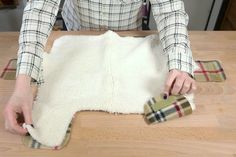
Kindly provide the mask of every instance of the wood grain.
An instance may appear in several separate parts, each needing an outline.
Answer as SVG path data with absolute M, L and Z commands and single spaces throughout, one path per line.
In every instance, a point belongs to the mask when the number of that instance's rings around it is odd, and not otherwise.
M 2 115 L 0 118 L 0 157 L 9 157 L 22 156 L 26 157 L 33 156 L 53 156 L 58 157 L 71 156 L 92 156 L 101 157 L 111 156 L 115 157 L 138 156 L 208 156 L 227 156 L 236 157 L 236 107 L 235 103 L 236 91 L 236 32 L 190 32 L 191 46 L 193 51 L 194 59 L 205 60 L 215 59 L 220 60 L 227 75 L 227 81 L 222 83 L 197 83 L 198 88 L 195 94 L 197 107 L 197 110 L 190 116 L 160 124 L 154 125 L 147 125 L 144 121 L 142 115 L 116 115 L 100 112 L 81 112 L 77 114 L 72 129 L 72 137 L 67 147 L 59 151 L 45 150 L 36 150 L 27 148 L 22 145 L 20 136 L 11 134 L 4 130 L 4 121 Z M 0 33 L 0 69 L 3 69 L 9 59 L 16 57 L 18 46 L 17 42 L 19 33 L 9 32 L 7 33 Z M 0 111 L 2 111 L 14 88 L 14 81 L 0 80 Z M 49 51 L 54 40 L 63 35 L 94 35 L 101 34 L 101 32 L 88 32 L 53 32 L 48 41 L 46 51 Z M 143 36 L 157 32 L 119 32 L 123 36 Z

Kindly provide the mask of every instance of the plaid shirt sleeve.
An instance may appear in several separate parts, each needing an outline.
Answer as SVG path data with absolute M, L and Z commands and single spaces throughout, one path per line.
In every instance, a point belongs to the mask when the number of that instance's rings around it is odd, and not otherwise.
M 59 8 L 60 0 L 29 0 L 24 10 L 22 23 L 19 40 L 19 45 L 17 65 L 17 71 L 16 75 L 21 74 L 26 74 L 30 76 L 39 83 L 39 84 L 43 82 L 42 73 L 42 69 L 41 67 L 43 50 L 47 40 L 49 34 L 52 29 L 55 19 L 57 13 Z
M 193 76 L 193 69 L 194 63 L 190 46 L 187 29 L 189 18 L 186 12 L 185 13 L 184 2 L 181 0 L 150 0 L 152 7 L 154 18 L 157 24 L 158 29 L 161 42 L 164 51 L 168 56 L 168 64 L 169 70 L 176 69 L 187 72 Z

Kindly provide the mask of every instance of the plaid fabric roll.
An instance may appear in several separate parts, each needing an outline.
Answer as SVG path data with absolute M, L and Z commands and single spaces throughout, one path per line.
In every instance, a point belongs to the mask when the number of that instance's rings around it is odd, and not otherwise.
M 173 119 L 182 117 L 188 115 L 192 113 L 192 109 L 190 104 L 186 98 L 184 96 L 180 95 L 178 96 L 169 96 L 167 100 L 164 100 L 161 96 L 157 97 L 154 97 L 147 102 L 148 103 L 144 105 L 144 114 L 146 119 L 149 124 L 158 123 L 166 121 Z
M 195 80 L 199 82 L 221 82 L 226 80 L 226 76 L 222 67 L 218 60 L 212 60 L 210 61 L 196 61 L 196 62 L 200 68 L 200 70 L 195 71 L 194 74 Z

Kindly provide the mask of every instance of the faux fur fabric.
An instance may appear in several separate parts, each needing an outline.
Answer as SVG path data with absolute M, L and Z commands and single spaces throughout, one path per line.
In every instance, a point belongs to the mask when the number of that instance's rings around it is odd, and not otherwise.
M 159 43 L 159 39 L 157 35 L 151 35 L 144 38 L 126 37 L 121 37 L 117 34 L 111 31 L 107 31 L 106 33 L 98 36 L 63 36 L 55 41 L 49 54 L 45 53 L 43 60 L 43 74 L 46 82 L 39 88 L 37 98 L 34 103 L 32 112 L 34 128 L 29 125 L 24 126 L 28 129 L 30 134 L 34 139 L 43 144 L 49 146 L 58 146 L 62 142 L 68 126 L 73 116 L 77 111 L 86 110 L 101 110 L 111 112 L 122 113 L 126 114 L 133 113 L 142 114 L 144 111 L 144 104 L 152 97 L 160 94 L 163 90 L 165 80 L 168 72 L 167 65 L 167 56 L 163 54 L 162 48 Z M 193 99 L 191 95 L 188 98 L 194 109 Z

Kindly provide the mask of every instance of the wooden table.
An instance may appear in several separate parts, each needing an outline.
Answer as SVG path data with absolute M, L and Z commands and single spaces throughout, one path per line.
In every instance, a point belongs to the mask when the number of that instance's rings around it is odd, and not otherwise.
M 0 118 L 0 157 L 13 157 L 18 156 L 22 157 L 35 156 L 51 156 L 60 157 L 67 156 L 71 157 L 76 156 L 99 156 L 103 157 L 110 156 L 115 157 L 136 156 L 173 156 L 232 156 L 236 157 L 236 67 L 236 32 L 190 32 L 191 43 L 193 52 L 195 59 L 207 60 L 216 59 L 221 61 L 227 76 L 227 81 L 222 83 L 198 83 L 198 89 L 196 92 L 196 99 L 197 109 L 193 115 L 184 118 L 150 126 L 145 123 L 141 115 L 114 115 L 100 112 L 80 112 L 75 119 L 72 131 L 72 136 L 68 146 L 60 151 L 29 149 L 22 145 L 20 136 L 11 134 L 4 130 L 4 121 L 2 115 Z M 0 33 L 0 69 L 3 69 L 9 59 L 16 57 L 18 33 Z M 0 111 L 2 111 L 5 104 L 13 91 L 14 85 L 14 81 L 0 80 Z M 54 39 L 62 35 L 69 34 L 99 34 L 95 32 L 53 32 L 49 40 L 47 48 L 49 50 Z M 149 34 L 154 32 L 123 32 L 122 35 L 133 35 L 140 36 Z

